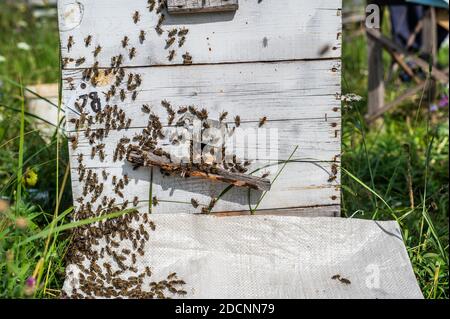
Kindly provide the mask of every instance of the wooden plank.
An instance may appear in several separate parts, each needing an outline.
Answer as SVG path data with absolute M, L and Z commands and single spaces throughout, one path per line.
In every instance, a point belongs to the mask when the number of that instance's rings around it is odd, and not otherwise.
M 367 39 L 368 61 L 368 71 L 369 75 L 368 82 L 368 116 L 376 113 L 384 107 L 385 90 L 384 75 L 384 70 L 382 56 L 382 45 L 368 35 Z
M 294 158 L 298 160 L 309 161 L 339 161 L 341 128 L 340 121 L 330 121 L 326 124 L 325 119 L 311 120 L 268 121 L 264 131 L 257 132 L 257 123 L 253 122 L 243 123 L 240 128 L 235 129 L 235 135 L 231 136 L 231 140 L 226 140 L 226 147 L 231 149 L 243 160 L 286 160 L 290 155 L 294 146 L 298 144 L 299 148 Z M 130 138 L 142 132 L 142 128 L 134 128 L 127 130 L 111 130 L 108 136 L 101 141 L 106 145 L 104 152 L 105 160 L 99 163 L 98 155 L 92 160 L 90 156 L 92 147 L 85 135 L 85 131 L 81 131 L 76 134 L 70 132 L 70 136 L 78 135 L 78 146 L 73 156 L 84 155 L 84 161 L 86 166 L 106 166 L 112 164 L 114 150 L 120 138 Z M 169 139 L 171 128 L 167 128 L 163 131 L 168 138 L 158 141 L 158 147 L 162 147 L 170 153 L 172 145 Z
M 383 108 L 379 109 L 376 113 L 372 114 L 367 114 L 366 119 L 369 123 L 372 122 L 381 116 L 385 113 L 397 106 L 402 102 L 407 99 L 417 96 L 417 94 L 424 91 L 424 90 L 427 86 L 427 82 L 425 81 L 409 89 L 408 89 L 399 96 L 393 101 L 389 103 L 386 104 Z
M 377 30 L 371 29 L 367 29 L 366 31 L 370 37 L 376 40 L 382 45 L 387 48 L 389 48 L 405 56 L 409 59 L 417 64 L 424 72 L 429 73 L 429 63 L 426 61 L 408 52 L 403 48 L 388 38 L 383 35 Z M 444 84 L 447 84 L 449 80 L 448 75 L 444 72 L 436 68 L 431 69 L 431 76 L 438 81 Z
M 255 212 L 254 211 L 253 215 L 264 216 L 268 215 L 285 216 L 290 216 L 313 217 L 336 217 L 340 216 L 340 205 L 329 205 L 327 206 L 309 207 L 293 208 L 289 208 L 273 210 L 259 210 Z M 243 211 L 241 212 L 230 212 L 212 213 L 212 215 L 219 217 L 242 216 L 248 216 L 252 215 L 251 211 Z
M 72 182 L 74 199 L 82 197 L 85 203 L 89 202 L 95 210 L 101 202 L 103 196 L 116 200 L 115 204 L 120 205 L 127 199 L 131 205 L 135 196 L 139 199 L 139 211 L 149 211 L 150 183 L 152 188 L 152 197 L 156 196 L 159 202 L 157 206 L 152 207 L 152 213 L 200 213 L 203 206 L 207 206 L 213 197 L 217 197 L 229 184 L 217 182 L 210 183 L 198 178 L 167 177 L 154 169 L 152 179 L 150 170 L 143 168 L 134 171 L 132 166 L 124 161 L 105 168 L 92 168 L 104 185 L 102 193 L 97 201 L 92 201 L 91 194 L 83 195 L 84 182 L 79 182 L 76 166 L 72 165 Z M 293 162 L 288 163 L 258 207 L 259 210 L 321 206 L 326 205 L 339 205 L 340 197 L 339 185 L 340 181 L 339 173 L 333 175 L 335 163 Z M 248 190 L 236 187 L 225 194 L 214 207 L 213 212 L 234 211 L 243 211 L 248 210 L 249 204 Z M 117 176 L 117 179 L 121 179 L 123 175 L 128 175 L 129 181 L 122 191 L 124 198 L 115 193 L 112 183 L 112 176 Z M 253 208 L 262 196 L 262 192 L 251 191 L 250 202 Z M 273 166 L 260 171 L 273 171 L 268 177 L 272 182 L 281 166 Z M 258 161 L 253 164 L 252 168 L 262 167 L 272 163 L 265 161 Z M 194 208 L 191 203 L 192 198 L 198 201 L 201 206 Z M 102 181 L 102 170 L 108 173 L 107 180 Z M 80 207 L 79 203 L 75 202 L 76 207 Z M 335 179 L 329 180 L 332 175 Z
M 146 1 L 133 1 L 131 5 L 128 0 L 98 0 L 94 1 L 82 0 L 75 2 L 71 0 L 59 0 L 58 11 L 62 58 L 73 58 L 64 68 L 76 68 L 76 60 L 84 56 L 86 60 L 80 67 L 92 66 L 97 60 L 100 67 L 109 67 L 113 56 L 120 54 L 124 56 L 123 66 L 138 66 L 183 64 L 183 54 L 189 51 L 194 64 L 293 60 L 308 59 L 338 58 L 341 54 L 341 0 L 300 1 L 296 0 L 276 1 L 257 1 L 241 0 L 239 11 L 229 13 L 193 15 L 167 15 L 161 25 L 164 32 L 160 37 L 155 30 L 160 16 L 154 11 L 150 13 Z M 190 29 L 182 47 L 178 47 L 178 35 L 174 44 L 168 47 L 166 43 L 168 32 L 175 28 L 179 30 L 183 28 Z M 84 40 L 88 35 L 92 35 L 92 44 L 86 48 Z M 101 45 L 101 51 L 95 59 L 93 55 L 94 48 Z M 123 48 L 121 43 L 126 35 L 129 39 L 128 47 Z M 169 50 L 176 50 L 173 61 L 168 60 Z M 132 47 L 136 48 L 136 56 L 130 59 L 129 54 Z M 145 40 L 141 43 L 139 36 L 142 29 L 145 33 Z M 69 51 L 67 44 L 70 36 L 74 42 Z M 137 10 L 140 19 L 134 23 L 133 16 Z
M 152 152 L 146 152 L 142 151 L 138 148 L 136 148 L 127 155 L 127 161 L 136 166 L 141 166 L 149 168 L 160 168 L 169 174 L 184 175 L 191 177 L 198 177 L 206 179 L 210 181 L 218 181 L 230 184 L 239 187 L 247 187 L 253 189 L 266 191 L 270 191 L 270 181 L 264 178 L 249 175 L 241 173 L 227 171 L 219 167 L 205 164 L 197 166 L 184 167 L 180 164 L 174 163 L 166 157 L 157 155 Z
M 186 105 L 196 105 L 207 108 L 210 118 L 218 119 L 222 111 L 229 111 L 228 121 L 238 115 L 242 122 L 257 121 L 265 115 L 269 120 L 340 118 L 340 100 L 338 96 L 340 89 L 340 60 L 321 60 L 319 61 L 307 61 L 214 65 L 205 65 L 147 68 L 126 69 L 125 82 L 129 73 L 140 74 L 143 83 L 134 102 L 127 90 L 126 99 L 122 102 L 118 93 L 123 87 L 126 91 L 126 83 L 116 89 L 117 93 L 110 101 L 111 105 L 118 104 L 127 111 L 127 115 L 133 119 L 132 127 L 144 127 L 147 123 L 147 117 L 143 117 L 142 104 L 153 105 L 153 111 L 160 117 L 163 124 L 167 123 L 167 113 L 161 106 L 161 101 L 165 99 L 175 107 Z M 107 92 L 115 80 L 114 76 L 108 79 L 104 85 L 100 84 L 94 89 L 88 81 L 86 88 L 82 90 L 82 70 L 65 70 L 63 74 L 63 103 L 69 110 L 66 116 L 69 120 L 79 115 L 74 111 L 74 98 L 94 91 Z M 104 94 L 98 93 L 102 105 L 107 105 Z M 71 131 L 75 127 L 68 122 L 67 130 Z M 90 115 L 95 114 L 90 107 L 86 108 Z
M 193 13 L 218 12 L 234 11 L 238 9 L 238 0 L 167 0 L 167 6 L 168 12 L 172 14 Z

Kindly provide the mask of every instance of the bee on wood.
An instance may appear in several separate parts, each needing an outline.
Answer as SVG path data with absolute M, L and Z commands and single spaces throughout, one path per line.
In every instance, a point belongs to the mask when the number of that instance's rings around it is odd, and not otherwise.
M 98 45 L 93 52 L 95 58 L 96 57 L 97 57 L 101 51 L 102 49 L 103 48 L 99 45 Z
M 251 162 L 247 160 L 246 160 L 243 165 L 246 166 L 246 167 L 251 165 Z
M 112 185 L 116 185 L 117 178 L 118 177 L 114 176 L 112 178 Z
M 139 37 L 140 44 L 144 44 L 142 43 L 144 42 L 146 38 L 145 39 L 146 32 L 143 30 L 141 30 L 139 36 Z
M 175 41 L 175 37 L 172 37 L 166 40 L 166 48 L 169 48 Z
M 241 125 L 241 117 L 238 115 L 237 114 L 234 118 L 234 125 L 236 125 L 236 127 L 242 126 Z
M 129 119 L 128 119 L 125 126 L 125 129 L 129 129 L 130 125 L 131 125 L 131 121 L 133 120 Z
M 141 75 L 139 74 L 135 74 L 135 77 L 134 75 L 136 86 L 138 86 L 139 87 L 142 83 Z
M 69 58 L 66 57 L 62 59 L 62 68 L 65 68 L 69 62 Z
M 71 145 L 73 150 L 75 150 L 77 148 L 78 144 L 78 137 L 75 135 L 74 134 L 71 138 Z
M 129 184 L 129 179 L 127 174 L 125 174 L 124 177 L 124 184 L 127 185 Z
M 185 36 L 184 36 L 180 38 L 178 42 L 178 47 L 182 47 L 184 45 L 186 38 Z
M 204 108 L 202 109 L 198 112 L 197 113 L 197 117 L 201 120 L 206 120 L 208 117 L 208 111 Z
M 126 48 L 128 46 L 129 40 L 128 36 L 124 36 L 124 37 L 121 41 L 123 49 L 124 48 Z
M 120 67 L 121 63 L 122 65 L 123 60 L 123 56 L 124 55 L 120 54 L 117 56 L 116 63 L 116 67 Z M 121 77 L 123 77 L 122 72 L 125 72 L 122 70 L 118 72 L 121 72 L 119 73 Z
M 159 202 L 156 196 L 153 196 L 152 200 L 152 204 L 153 206 L 157 206 L 159 203 Z
M 266 172 L 262 174 L 261 178 L 266 178 L 271 174 L 268 172 Z
M 158 20 L 157 26 L 161 26 L 165 19 L 165 15 L 163 14 L 161 14 Z
M 228 114 L 228 112 L 224 111 L 226 112 L 222 112 L 220 115 L 219 120 L 221 122 L 225 120 Z
M 168 31 L 168 38 L 174 37 L 177 33 L 178 32 L 177 28 L 173 28 L 172 30 Z
M 149 0 L 147 1 L 148 5 L 147 8 L 148 8 L 151 13 L 154 9 L 156 4 L 156 1 L 154 0 Z
M 125 100 L 126 96 L 125 90 L 123 89 L 121 89 L 120 94 L 120 98 L 122 102 Z
M 337 165 L 336 164 L 332 164 L 331 169 L 333 175 L 337 175 L 338 173 Z
M 102 170 L 102 175 L 104 180 L 107 180 L 107 174 L 105 170 Z
M 92 36 L 90 35 L 88 35 L 84 40 L 85 44 L 85 48 L 86 47 L 90 46 L 92 40 Z
M 335 175 L 331 176 L 330 177 L 328 180 L 329 184 L 330 183 L 337 179 L 337 176 Z
M 134 58 L 136 55 L 136 50 L 133 46 L 133 48 L 131 48 L 129 52 L 129 56 L 130 60 Z
M 100 160 L 103 161 L 105 160 L 105 154 L 103 150 L 100 150 L 99 153 Z
M 137 91 L 133 91 L 132 96 L 132 100 L 135 101 L 137 97 L 138 93 Z
M 152 231 L 155 231 L 156 227 L 155 223 L 153 221 L 149 221 L 149 225 Z
M 192 197 L 191 202 L 192 206 L 195 208 L 197 208 L 199 205 L 198 201 L 193 198 Z
M 178 35 L 179 37 L 183 37 L 183 36 L 187 35 L 187 34 L 189 31 L 189 29 L 185 28 L 183 28 L 179 30 Z
M 267 121 L 267 117 L 263 116 L 265 117 L 262 117 L 259 121 L 259 127 L 262 127 Z
M 169 53 L 169 55 L 167 57 L 169 61 L 172 61 L 175 55 L 175 50 L 171 50 Z
M 91 150 L 91 158 L 92 160 L 95 156 L 97 151 L 96 147 L 92 147 Z
M 142 105 L 142 109 L 141 107 L 142 112 L 149 114 L 151 111 L 151 109 L 149 105 L 147 104 Z
M 74 36 L 69 36 L 68 40 L 67 45 L 68 52 L 70 52 L 70 50 L 73 46 L 75 43 L 73 37 Z
M 187 112 L 188 108 L 186 107 L 180 107 L 177 112 L 179 114 L 183 114 Z
M 182 55 L 183 59 L 183 64 L 189 65 L 192 64 L 192 57 L 187 51 L 186 53 Z
M 162 35 L 164 31 L 163 30 L 158 24 L 155 28 L 155 32 L 156 31 L 158 35 Z
M 136 195 L 133 200 L 133 206 L 136 207 L 137 206 L 139 202 L 139 199 Z
M 117 189 L 116 193 L 119 197 L 124 198 L 124 196 L 122 192 L 118 190 Z
M 78 66 L 84 63 L 86 59 L 84 57 L 77 59 L 75 62 L 75 66 Z
M 140 20 L 140 16 L 139 11 L 135 11 L 133 15 L 133 21 L 136 25 Z
M 343 278 L 338 278 L 339 281 L 344 284 L 349 285 L 351 284 L 351 281 L 347 279 L 342 277 Z

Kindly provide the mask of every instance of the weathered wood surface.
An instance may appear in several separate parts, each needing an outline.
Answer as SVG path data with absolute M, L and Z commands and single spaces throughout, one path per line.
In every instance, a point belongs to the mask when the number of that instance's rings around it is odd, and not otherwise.
M 85 56 L 86 61 L 75 67 L 75 61 L 69 62 L 63 69 L 63 103 L 68 107 L 66 128 L 69 136 L 78 136 L 78 144 L 75 150 L 69 145 L 74 199 L 97 207 L 105 196 L 116 201 L 115 206 L 127 201 L 130 207 L 135 197 L 138 210 L 156 213 L 197 213 L 230 184 L 219 182 L 212 183 L 199 178 L 166 177 L 157 169 L 140 168 L 136 170 L 124 159 L 113 162 L 113 154 L 118 140 L 124 137 L 132 138 L 148 124 L 148 115 L 142 112 L 142 104 L 149 104 L 168 132 L 175 128 L 167 125 L 167 112 L 161 106 L 161 100 L 168 100 L 175 109 L 181 106 L 194 105 L 208 109 L 210 119 L 217 120 L 221 112 L 226 111 L 230 114 L 224 122 L 232 129 L 235 115 L 241 116 L 241 126 L 234 131 L 237 136 L 242 129 L 255 142 L 236 147 L 235 152 L 244 154 L 239 158 L 251 160 L 250 171 L 258 170 L 253 176 L 261 176 L 263 172 L 270 171 L 269 179 L 273 181 L 282 162 L 288 159 L 295 147 L 299 148 L 258 206 L 258 212 L 272 213 L 283 208 L 282 214 L 310 213 L 314 215 L 335 216 L 340 202 L 340 48 L 341 36 L 340 15 L 341 1 L 327 0 L 311 2 L 293 0 L 283 1 L 239 1 L 240 7 L 236 12 L 178 16 L 167 15 L 162 25 L 165 32 L 161 37 L 154 32 L 157 15 L 146 8 L 147 1 L 128 2 L 124 0 L 72 1 L 60 0 L 58 5 L 63 57 L 78 59 Z M 86 126 L 76 129 L 72 121 L 80 116 L 73 106 L 79 96 L 97 91 L 102 108 L 107 104 L 119 106 L 132 120 L 129 129 L 111 130 L 103 141 L 105 157 L 102 161 L 97 154 L 91 159 L 91 146 L 85 134 Z M 99 68 L 110 66 L 111 58 L 123 53 L 126 78 L 116 89 L 125 88 L 128 73 L 139 74 L 143 80 L 134 101 L 128 91 L 123 101 L 116 95 L 106 102 L 105 95 L 114 80 L 104 76 L 95 88 L 87 81 L 85 89 L 81 87 L 83 70 L 92 66 L 97 60 Z M 245 212 L 256 206 L 263 193 L 235 187 L 223 195 L 214 207 L 213 212 Z M 99 199 L 93 202 L 91 194 L 83 195 L 84 182 L 79 183 L 77 168 L 79 154 L 83 154 L 85 166 L 100 177 L 105 170 L 108 179 L 99 178 L 105 187 Z M 168 51 L 165 47 L 168 29 L 184 27 L 190 29 L 182 49 L 175 43 L 176 56 L 171 62 L 167 60 Z M 268 117 L 263 129 L 276 130 L 276 144 L 259 139 L 256 131 L 260 117 Z M 130 181 L 121 192 L 122 197 L 114 191 L 112 176 L 122 179 L 126 174 Z M 187 51 L 193 56 L 193 65 L 182 65 L 182 54 Z M 171 149 L 170 141 L 163 139 L 157 143 L 165 149 Z M 128 54 L 130 47 L 136 47 L 137 56 L 130 60 Z M 69 53 L 66 46 L 69 35 L 75 42 Z M 122 48 L 121 41 L 125 35 L 129 37 L 128 48 Z M 98 44 L 103 48 L 95 59 L 92 52 Z M 84 39 L 92 34 L 92 44 L 86 48 Z M 139 11 L 140 21 L 133 23 L 133 13 Z M 145 41 L 139 42 L 140 30 L 145 30 Z M 200 207 L 194 208 L 191 203 L 192 197 L 200 203 Z M 156 197 L 159 204 L 151 207 L 152 197 Z M 103 126 L 95 124 L 90 126 L 91 132 Z M 263 146 L 267 147 L 266 152 L 255 152 Z M 88 116 L 96 114 L 87 106 Z
M 215 12 L 219 12 L 234 11 L 238 9 L 238 0 L 167 0 L 167 8 L 169 13 L 177 14 L 186 13 L 196 13 Z
M 131 203 L 136 195 L 140 199 L 138 208 L 142 211 L 149 211 L 149 200 L 154 196 L 158 199 L 159 205 L 151 207 L 153 213 L 201 213 L 201 206 L 206 206 L 210 203 L 211 199 L 219 196 L 229 184 L 217 182 L 207 182 L 203 179 L 194 177 L 188 178 L 165 176 L 157 169 L 140 168 L 134 171 L 131 164 L 124 162 L 118 162 L 113 165 L 94 167 L 90 168 L 99 175 L 101 180 L 102 170 L 107 172 L 108 178 L 104 183 L 104 195 L 115 199 L 117 205 L 121 205 L 126 199 Z M 272 185 L 270 190 L 263 199 L 258 207 L 259 210 L 286 208 L 311 207 L 329 205 L 340 205 L 340 174 L 334 175 L 333 163 L 301 162 L 292 162 L 287 164 L 284 170 L 274 183 L 273 181 L 280 166 L 269 167 L 255 173 L 254 176 L 261 176 L 262 172 L 273 170 L 267 178 L 271 180 Z M 214 207 L 213 212 L 234 211 L 249 211 L 249 202 L 254 208 L 260 199 L 262 192 L 250 190 L 250 200 L 248 199 L 248 191 L 238 187 L 234 187 L 223 196 Z M 90 202 L 95 210 L 101 199 L 91 203 L 91 194 L 84 197 L 82 193 L 84 184 L 78 181 L 76 165 L 71 169 L 72 175 L 72 183 L 74 200 L 82 196 L 85 202 Z M 121 177 L 126 174 L 131 181 L 122 192 L 124 199 L 115 194 L 111 176 Z M 272 163 L 267 161 L 255 161 L 250 168 L 250 171 Z M 192 197 L 202 205 L 195 209 L 191 204 Z M 75 202 L 76 207 L 80 207 L 79 203 Z
M 182 174 L 187 174 L 188 177 L 199 177 L 213 181 L 219 181 L 239 187 L 246 187 L 257 190 L 268 191 L 270 190 L 270 182 L 268 179 L 235 172 L 229 172 L 218 167 L 206 166 L 206 170 L 204 169 L 193 167 L 184 169 L 187 170 Z M 174 163 L 166 157 L 156 155 L 150 152 L 132 151 L 127 156 L 127 161 L 137 166 L 143 166 L 149 168 L 155 167 L 160 168 L 169 173 L 173 173 L 181 175 L 183 167 L 179 164 Z M 210 172 L 212 168 L 215 172 Z
M 169 67 L 127 69 L 125 79 L 129 73 L 141 74 L 143 86 L 138 91 L 137 99 L 133 102 L 128 91 L 125 101 L 121 101 L 118 93 L 110 100 L 109 105 L 117 104 L 127 110 L 127 115 L 133 119 L 132 127 L 143 127 L 148 123 L 141 110 L 142 104 L 146 103 L 153 106 L 153 112 L 160 117 L 163 124 L 167 123 L 167 113 L 161 106 L 161 101 L 165 99 L 175 106 L 196 105 L 207 107 L 210 118 L 218 119 L 220 112 L 229 111 L 228 121 L 232 121 L 235 115 L 240 115 L 242 122 L 257 121 L 265 115 L 270 121 L 282 120 L 313 119 L 340 119 L 340 61 L 336 59 L 330 60 L 285 62 L 215 65 L 200 65 Z M 106 92 L 114 81 L 113 77 L 106 80 L 104 85 L 99 84 L 96 89 L 89 86 L 84 90 L 80 88 L 82 70 L 64 70 L 63 75 L 63 102 L 73 110 L 74 98 L 92 91 Z M 99 93 L 102 105 L 107 105 L 104 94 Z M 70 111 L 67 115 L 69 120 L 78 114 Z M 73 130 L 73 126 L 68 122 L 68 130 Z M 71 91 L 71 82 L 76 87 Z M 125 88 L 127 83 L 122 83 L 121 88 Z M 95 113 L 87 108 L 91 115 Z
M 158 22 L 158 17 L 155 11 L 149 12 L 146 1 L 112 0 L 80 1 L 60 0 L 58 5 L 62 56 L 77 59 L 84 56 L 87 60 L 81 67 L 91 66 L 96 59 L 101 67 L 109 67 L 113 55 L 124 54 L 124 66 L 170 65 L 183 63 L 182 53 L 189 52 L 194 64 L 294 60 L 304 59 L 339 58 L 341 54 L 341 0 L 300 1 L 296 0 L 282 1 L 269 1 L 241 0 L 237 12 L 204 14 L 198 15 L 166 15 L 161 27 L 165 31 L 160 37 L 154 29 Z M 179 49 L 177 41 L 166 50 L 167 31 L 174 29 L 189 28 L 184 45 Z M 98 44 L 103 48 L 95 60 L 92 52 Z M 86 47 L 83 39 L 89 35 L 93 37 L 91 46 Z M 69 36 L 74 38 L 74 44 L 70 51 L 66 48 Z M 121 42 L 125 35 L 129 37 L 129 45 L 122 49 Z M 128 56 L 132 47 L 136 47 L 136 55 L 131 61 Z M 147 33 L 142 45 L 139 40 L 140 29 Z M 171 49 L 175 49 L 176 53 L 173 60 L 169 61 L 167 57 Z M 139 11 L 140 18 L 136 25 L 133 20 L 134 11 Z M 69 68 L 76 68 L 74 61 L 65 66 Z

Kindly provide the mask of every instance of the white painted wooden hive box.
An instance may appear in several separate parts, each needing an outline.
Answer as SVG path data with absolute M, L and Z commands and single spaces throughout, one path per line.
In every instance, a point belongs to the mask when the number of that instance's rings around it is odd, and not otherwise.
M 69 136 L 72 184 L 75 206 L 97 212 L 114 207 L 137 207 L 140 212 L 163 213 L 201 213 L 203 208 L 208 207 L 212 199 L 219 198 L 211 209 L 211 213 L 248 213 L 250 208 L 260 214 L 291 214 L 337 216 L 340 210 L 340 137 L 341 0 L 300 1 L 296 0 L 273 1 L 239 0 L 238 9 L 227 12 L 172 14 L 160 6 L 160 1 L 94 0 L 60 0 L 58 7 L 62 57 L 63 100 L 66 110 L 66 129 Z M 208 119 L 219 121 L 231 141 L 238 136 L 238 144 L 228 155 L 236 154 L 238 163 L 256 176 L 268 173 L 273 184 L 267 193 L 236 186 L 223 193 L 229 184 L 195 177 L 165 176 L 159 168 L 135 167 L 127 161 L 125 151 L 130 144 L 138 145 L 143 134 L 154 135 L 155 147 L 172 155 L 175 146 L 183 148 L 173 133 L 180 118 L 191 112 L 182 113 L 187 106 L 207 111 Z M 163 128 L 157 129 L 152 122 L 156 117 Z

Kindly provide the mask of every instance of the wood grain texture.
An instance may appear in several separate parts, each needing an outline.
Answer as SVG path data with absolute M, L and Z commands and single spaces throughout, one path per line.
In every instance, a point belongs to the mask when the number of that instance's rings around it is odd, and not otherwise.
M 239 114 L 242 122 L 257 121 L 265 115 L 270 121 L 292 119 L 321 119 L 340 118 L 340 60 L 328 60 L 262 63 L 216 65 L 201 65 L 149 68 L 135 68 L 126 70 L 125 82 L 129 73 L 140 74 L 142 78 L 142 85 L 138 90 L 137 100 L 133 101 L 128 91 L 125 99 L 122 103 L 118 93 L 110 100 L 109 105 L 117 104 L 127 110 L 127 115 L 133 119 L 132 127 L 144 127 L 148 120 L 141 111 L 142 104 L 153 106 L 153 112 L 160 117 L 163 124 L 167 123 L 167 113 L 161 106 L 161 101 L 165 99 L 175 107 L 190 105 L 207 108 L 210 118 L 218 119 L 221 112 L 229 111 L 228 122 Z M 63 104 L 70 110 L 67 114 L 69 120 L 78 115 L 73 110 L 74 98 L 92 91 L 106 92 L 114 81 L 113 77 L 94 88 L 88 82 L 86 89 L 80 89 L 82 70 L 64 70 L 63 75 Z M 104 93 L 99 93 L 102 106 L 106 104 Z M 68 123 L 67 130 L 74 130 L 73 126 Z M 122 83 L 118 91 L 122 88 L 126 88 L 126 83 Z M 91 109 L 87 108 L 91 115 L 95 113 Z M 71 90 L 71 82 L 76 90 Z
M 157 206 L 152 207 L 152 213 L 200 213 L 201 208 L 194 208 L 191 204 L 191 198 L 195 199 L 202 205 L 207 206 L 213 197 L 217 197 L 229 184 L 217 182 L 206 182 L 200 178 L 188 178 L 163 176 L 158 169 L 153 169 L 153 179 L 151 175 L 151 169 L 141 167 L 135 171 L 129 163 L 122 162 L 104 167 L 91 167 L 100 177 L 104 169 L 109 176 L 104 183 L 104 192 L 101 197 L 115 198 L 116 204 L 121 205 L 125 200 L 129 200 L 130 205 L 136 195 L 139 199 L 140 204 L 139 211 L 148 211 L 150 196 L 150 184 L 152 196 L 156 196 L 159 202 Z M 271 189 L 263 199 L 258 207 L 259 210 L 330 205 L 339 205 L 340 199 L 340 177 L 338 173 L 335 180 L 328 182 L 333 173 L 332 163 L 298 162 L 292 162 L 287 164 L 284 170 L 273 184 Z M 230 190 L 219 200 L 214 208 L 213 212 L 232 211 L 246 211 L 249 207 L 249 201 L 254 208 L 264 193 L 257 191 L 251 191 L 250 201 L 248 197 L 248 191 L 235 187 Z M 84 184 L 78 181 L 76 167 L 75 165 L 71 171 L 74 200 L 82 196 L 85 202 L 90 202 L 95 210 L 101 199 L 91 202 L 91 195 L 83 196 L 82 192 Z M 272 182 L 281 166 L 267 161 L 256 161 L 251 168 L 263 167 L 272 164 L 271 166 L 254 174 L 260 176 L 260 172 L 273 171 L 268 177 Z M 112 175 L 119 179 L 126 174 L 131 182 L 122 191 L 124 198 L 114 193 L 114 187 L 112 183 Z
M 167 8 L 169 13 L 177 14 L 188 13 L 194 13 L 217 12 L 221 12 L 234 11 L 238 9 L 238 0 L 167 0 Z
M 229 13 L 206 13 L 175 16 L 167 15 L 161 26 L 165 32 L 160 37 L 154 30 L 158 17 L 155 11 L 149 12 L 146 1 L 107 0 L 79 1 L 60 0 L 58 8 L 63 58 L 74 58 L 63 69 L 63 103 L 66 108 L 66 130 L 70 138 L 77 135 L 77 146 L 73 149 L 69 142 L 72 186 L 76 206 L 90 203 L 94 210 L 100 205 L 104 196 L 120 207 L 126 200 L 130 208 L 134 201 L 140 211 L 151 211 L 155 213 L 199 213 L 213 198 L 218 197 L 229 184 L 176 176 L 165 176 L 156 168 L 140 168 L 136 170 L 125 159 L 113 161 L 113 152 L 120 138 L 132 138 L 148 125 L 149 115 L 143 112 L 142 105 L 148 103 L 153 114 L 160 118 L 165 136 L 157 144 L 170 152 L 175 150 L 168 136 L 176 129 L 168 123 L 168 114 L 161 104 L 163 100 L 169 101 L 175 110 L 179 107 L 191 105 L 208 110 L 209 119 L 217 120 L 222 112 L 227 111 L 228 115 L 224 121 L 230 130 L 234 128 L 234 117 L 239 115 L 241 123 L 227 143 L 233 140 L 250 140 L 245 144 L 239 144 L 232 150 L 243 160 L 251 160 L 250 170 L 257 176 L 270 171 L 271 190 L 266 193 L 234 187 L 221 197 L 213 209 L 213 213 L 247 212 L 258 205 L 258 212 L 270 214 L 281 208 L 281 214 L 302 214 L 324 216 L 336 216 L 340 201 L 340 69 L 340 14 L 341 0 L 304 1 L 262 1 L 240 0 L 238 11 Z M 74 105 L 82 94 L 97 93 L 100 103 L 93 109 L 86 104 L 86 116 L 95 116 L 95 108 L 117 105 L 131 121 L 128 129 L 110 129 L 108 136 L 93 145 L 104 144 L 104 160 L 97 154 L 91 158 L 92 146 L 85 134 L 87 126 L 75 127 L 75 121 L 80 116 Z M 103 188 L 102 194 L 96 200 L 89 191 L 83 194 L 85 183 L 79 181 L 78 158 L 82 153 L 86 169 L 96 173 Z M 112 56 L 123 55 L 124 79 L 116 88 L 117 94 L 106 101 L 106 94 L 115 80 L 114 76 L 104 76 L 104 69 L 109 68 Z M 91 66 L 97 61 L 102 75 L 97 87 L 81 79 L 83 71 Z M 189 28 L 185 43 L 178 48 L 179 35 L 174 43 L 166 48 L 167 32 L 173 29 Z M 137 88 L 135 100 L 127 89 L 127 78 L 130 73 L 140 75 L 143 84 Z M 112 176 L 122 180 L 126 174 L 130 182 L 118 193 L 112 183 Z M 187 51 L 193 56 L 193 64 L 184 66 L 181 55 Z M 298 150 L 275 181 L 275 177 L 296 146 Z M 266 116 L 265 133 L 257 132 L 259 120 Z M 91 133 L 104 128 L 104 124 L 90 124 Z M 170 50 L 175 50 L 174 60 L 169 61 L 166 56 Z M 71 35 L 74 42 L 69 52 L 66 42 Z M 136 56 L 131 59 L 128 52 L 132 47 L 136 47 Z M 93 58 L 93 50 L 100 45 L 101 49 L 97 57 Z M 128 36 L 128 44 L 124 49 L 121 43 L 124 36 Z M 191 203 L 193 197 L 201 205 L 195 209 Z M 89 34 L 93 37 L 88 46 L 84 40 Z M 151 206 L 153 196 L 159 201 L 158 205 Z M 76 60 L 82 57 L 86 59 L 75 66 Z M 125 95 L 121 99 L 118 92 L 123 89 Z M 138 39 L 141 31 L 146 39 Z M 103 181 L 103 170 L 107 177 Z
M 165 31 L 161 36 L 156 33 L 155 27 L 158 23 L 158 16 L 155 11 L 149 12 L 146 1 L 110 0 L 82 0 L 75 2 L 71 0 L 59 0 L 58 7 L 59 24 L 62 56 L 77 59 L 85 56 L 86 62 L 80 67 L 86 67 L 98 61 L 100 66 L 109 67 L 112 55 L 124 54 L 124 66 L 170 65 L 183 63 L 182 53 L 189 52 L 193 59 L 193 64 L 270 61 L 333 58 L 339 58 L 341 54 L 341 0 L 301 1 L 297 0 L 271 1 L 240 0 L 238 11 L 226 13 L 207 13 L 200 15 L 167 15 L 161 27 Z M 175 28 L 189 28 L 184 45 L 178 48 L 178 38 L 170 48 L 166 48 L 167 32 Z M 96 59 L 92 52 L 98 44 L 103 48 Z M 130 39 L 127 48 L 122 48 L 121 42 L 125 35 Z M 85 47 L 84 39 L 89 35 L 93 37 L 91 46 Z M 71 35 L 75 43 L 69 51 L 67 47 L 68 39 Z M 136 47 L 136 57 L 129 59 L 129 49 Z M 176 51 L 174 59 L 170 62 L 167 57 L 172 48 Z M 139 34 L 142 29 L 145 33 L 145 41 L 141 44 L 139 40 Z M 135 24 L 132 17 L 135 11 L 139 12 L 139 20 Z M 75 61 L 71 61 L 65 68 L 75 68 Z

